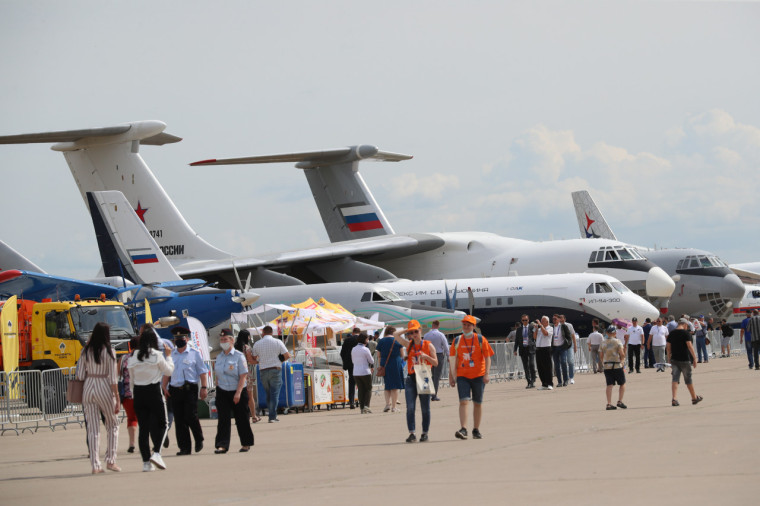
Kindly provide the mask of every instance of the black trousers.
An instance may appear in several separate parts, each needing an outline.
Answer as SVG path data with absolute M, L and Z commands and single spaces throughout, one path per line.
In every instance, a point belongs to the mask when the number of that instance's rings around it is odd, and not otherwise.
M 355 379 L 358 389 L 358 396 L 360 408 L 369 407 L 372 394 L 372 375 L 366 375 L 364 376 L 356 376 Z
M 526 380 L 528 384 L 534 384 L 536 379 L 536 367 L 535 363 L 536 359 L 535 353 L 531 353 L 526 350 L 522 348 L 519 353 L 522 360 L 523 367 L 525 374 Z
M 640 355 L 641 345 L 636 345 L 628 344 L 628 367 L 630 373 L 634 368 L 634 360 L 635 362 L 635 368 L 637 372 L 640 371 Z
M 348 401 L 350 405 L 353 405 L 356 397 L 356 382 L 353 373 L 353 366 L 351 363 L 351 368 L 346 371 L 348 375 Z
M 148 462 L 152 453 L 159 453 L 164 439 L 168 431 L 166 407 L 161 388 L 160 383 L 146 385 L 135 385 L 133 394 L 134 398 L 134 408 L 138 421 L 138 445 L 143 462 Z M 152 449 L 150 445 L 152 441 Z
M 217 431 L 215 441 L 215 447 L 229 449 L 231 434 L 231 415 L 234 416 L 237 432 L 240 440 L 241 446 L 252 446 L 254 443 L 254 437 L 250 425 L 250 410 L 248 404 L 248 394 L 247 389 L 243 389 L 238 403 L 234 404 L 234 399 L 235 391 L 229 391 L 216 387 L 216 404 L 218 415 Z
M 536 363 L 538 375 L 544 387 L 553 386 L 552 361 L 552 347 L 536 347 Z
M 171 401 L 174 413 L 174 419 L 175 431 L 178 448 L 183 452 L 191 452 L 191 443 L 190 432 L 192 432 L 196 444 L 204 439 L 197 413 L 198 391 L 198 384 L 187 383 L 182 387 L 169 387 Z

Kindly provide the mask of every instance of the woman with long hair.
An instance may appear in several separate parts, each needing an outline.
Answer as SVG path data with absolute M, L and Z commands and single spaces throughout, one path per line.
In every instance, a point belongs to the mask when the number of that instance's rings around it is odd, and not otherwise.
M 140 336 L 139 348 L 130 357 L 127 366 L 130 376 L 134 406 L 139 426 L 138 443 L 143 463 L 143 471 L 155 471 L 154 465 L 162 469 L 167 468 L 160 454 L 161 447 L 168 430 L 166 406 L 161 387 L 162 377 L 172 375 L 174 367 L 169 346 L 163 343 L 163 354 L 159 350 L 158 338 L 153 329 L 146 329 Z M 149 440 L 152 440 L 152 452 Z
M 253 357 L 250 346 L 250 332 L 245 329 L 241 329 L 238 334 L 234 344 L 234 348 L 244 354 L 247 362 L 249 371 L 247 380 L 248 400 L 252 423 L 260 422 L 261 418 L 257 414 L 257 409 L 256 405 L 257 399 L 257 390 L 255 368 Z
M 122 471 L 116 462 L 119 422 L 117 416 L 121 408 L 118 390 L 118 370 L 114 353 L 111 347 L 110 336 L 110 326 L 101 322 L 95 325 L 88 341 L 83 347 L 75 375 L 78 380 L 84 380 L 83 397 L 82 403 L 86 422 L 90 458 L 93 474 L 104 473 L 99 456 L 100 419 L 102 414 L 107 431 L 106 468 L 113 471 Z

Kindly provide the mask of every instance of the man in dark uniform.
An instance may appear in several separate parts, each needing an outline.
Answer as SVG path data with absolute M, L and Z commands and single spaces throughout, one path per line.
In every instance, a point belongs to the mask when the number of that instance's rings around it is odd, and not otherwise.
M 351 356 L 352 349 L 359 343 L 357 337 L 361 332 L 359 328 L 354 328 L 352 334 L 343 340 L 340 354 L 342 361 L 344 370 L 346 370 L 348 375 L 348 398 L 350 409 L 354 409 L 355 405 L 354 402 L 355 398 L 356 386 L 353 371 L 353 364 Z
M 163 378 L 164 393 L 171 401 L 174 413 L 174 421 L 177 444 L 180 450 L 176 455 L 191 455 L 191 444 L 190 431 L 195 442 L 195 452 L 199 452 L 203 447 L 203 435 L 197 412 L 198 397 L 203 400 L 207 397 L 207 374 L 209 370 L 198 351 L 189 347 L 187 343 L 190 333 L 189 329 L 177 326 L 171 330 L 176 348 L 172 353 L 174 368 L 172 376 Z
M 521 325 L 517 326 L 515 330 L 514 354 L 521 357 L 527 383 L 526 389 L 534 388 L 536 376 L 535 355 L 534 325 L 530 324 L 528 315 L 523 314 L 521 317 Z

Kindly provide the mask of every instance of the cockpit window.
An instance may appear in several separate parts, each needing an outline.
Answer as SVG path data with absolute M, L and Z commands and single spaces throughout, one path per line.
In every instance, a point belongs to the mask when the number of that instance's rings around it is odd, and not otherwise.
M 699 257 L 698 257 L 702 267 L 712 267 L 712 265 L 709 259 L 705 256 L 701 256 Z
M 610 250 L 606 252 L 605 256 L 605 260 L 608 261 L 615 261 L 619 260 L 619 258 L 616 252 L 611 250 Z
M 596 251 L 592 252 L 588 263 L 625 261 L 634 260 L 647 260 L 635 248 L 620 246 L 605 246 Z
M 626 293 L 631 291 L 622 283 L 620 282 L 611 282 L 612 285 L 615 290 L 622 294 Z
M 594 292 L 594 283 L 592 283 L 587 287 L 586 292 L 588 294 L 593 294 Z
M 623 260 L 632 260 L 635 258 L 634 257 L 631 252 L 626 249 L 621 248 L 617 250 L 617 252 Z
M 377 294 L 383 298 L 379 300 L 397 301 L 402 300 L 402 298 L 396 293 L 389 290 L 378 290 L 373 297 L 373 299 L 374 300 L 378 300 L 374 298 Z
M 606 283 L 595 283 L 596 293 L 610 293 L 612 292 L 612 288 Z

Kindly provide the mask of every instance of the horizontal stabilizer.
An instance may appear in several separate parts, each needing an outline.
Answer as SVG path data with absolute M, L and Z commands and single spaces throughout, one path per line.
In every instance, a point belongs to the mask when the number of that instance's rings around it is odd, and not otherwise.
M 7 244 L 0 240 L 0 271 L 12 269 L 17 269 L 41 273 L 46 272 Z
M 6 136 L 0 136 L 0 144 L 54 143 L 74 143 L 85 139 L 89 139 L 120 136 L 118 141 L 131 140 L 139 140 L 142 145 L 162 145 L 181 141 L 181 138 L 162 132 L 166 125 L 158 121 L 143 121 L 110 127 L 23 134 Z
M 75 295 L 85 298 L 98 298 L 103 294 L 110 299 L 118 290 L 111 286 L 45 274 L 20 270 L 11 270 L 0 273 L 0 298 L 8 298 L 14 295 L 29 300 L 41 301 L 44 297 L 56 300 L 73 300 Z
M 381 151 L 375 146 L 367 145 L 349 147 L 329 150 L 295 153 L 256 156 L 250 157 L 219 159 L 213 159 L 195 162 L 190 164 L 192 166 L 215 165 L 250 164 L 277 163 L 298 163 L 297 168 L 311 168 L 329 164 L 336 164 L 364 160 L 373 160 L 397 162 L 414 158 L 410 155 L 407 155 L 389 152 Z

